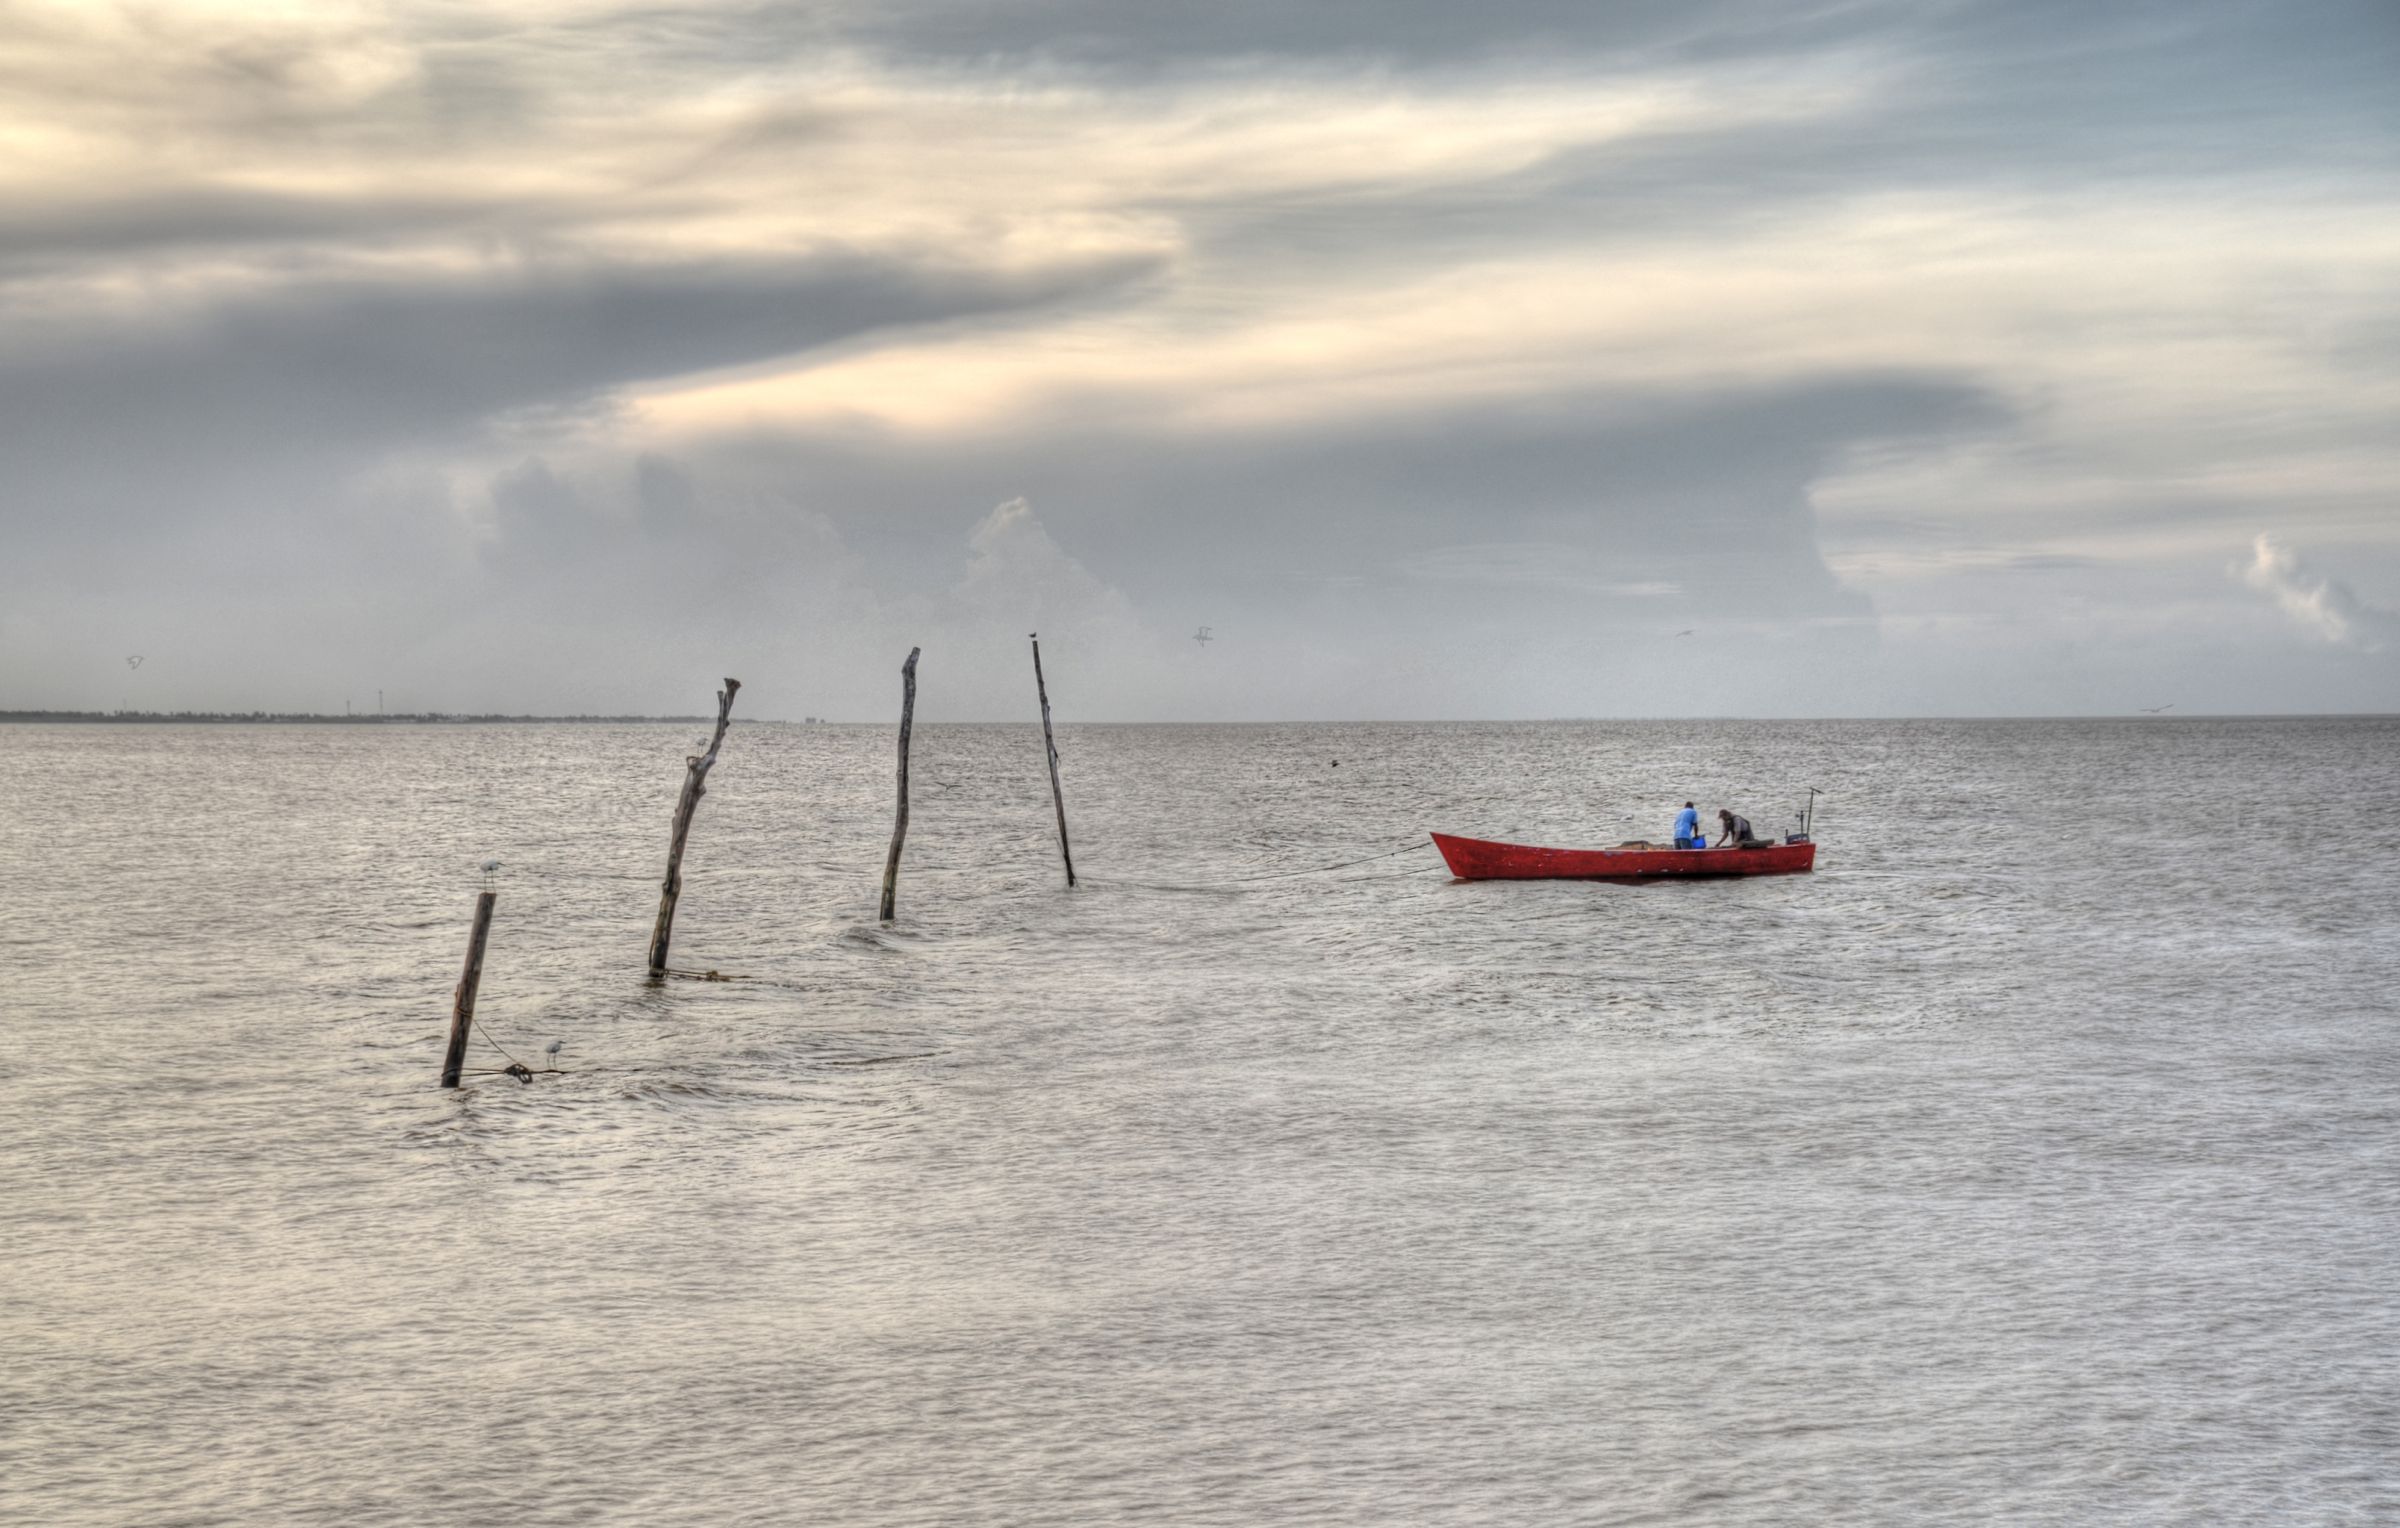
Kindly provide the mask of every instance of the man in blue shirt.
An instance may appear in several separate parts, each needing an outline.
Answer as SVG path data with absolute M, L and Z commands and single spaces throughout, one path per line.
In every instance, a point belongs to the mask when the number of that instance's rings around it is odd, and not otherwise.
M 1674 831 L 1675 846 L 1679 849 L 1690 849 L 1704 847 L 1706 842 L 1698 827 L 1698 814 L 1694 803 L 1688 800 L 1675 820 Z

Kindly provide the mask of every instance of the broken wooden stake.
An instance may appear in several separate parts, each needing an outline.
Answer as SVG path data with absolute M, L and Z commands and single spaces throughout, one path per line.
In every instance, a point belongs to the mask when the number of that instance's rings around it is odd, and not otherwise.
M 1039 699 L 1045 750 L 1057 818 L 1059 838 L 1068 886 L 1072 889 L 1076 884 L 1069 843 L 1058 765 L 1058 756 L 1053 739 L 1051 720 L 1039 649 L 1038 632 L 1030 636 Z
M 904 684 L 903 706 L 898 741 L 898 786 L 896 819 L 882 884 L 879 917 L 884 922 L 894 921 L 896 882 L 909 815 L 908 762 L 915 690 L 915 673 L 920 649 L 913 647 L 902 669 Z
M 680 867 L 697 801 L 704 792 L 705 777 L 712 768 L 729 724 L 731 706 L 741 681 L 728 677 L 718 695 L 718 717 L 706 754 L 687 756 L 687 773 L 674 818 L 669 858 L 649 951 L 649 971 L 654 977 L 665 974 L 673 921 L 681 888 Z
M 486 944 L 496 901 L 496 891 L 484 890 L 479 895 L 462 977 L 454 993 L 453 1016 L 440 1081 L 442 1088 L 460 1087 L 464 1055 L 471 1026 Z

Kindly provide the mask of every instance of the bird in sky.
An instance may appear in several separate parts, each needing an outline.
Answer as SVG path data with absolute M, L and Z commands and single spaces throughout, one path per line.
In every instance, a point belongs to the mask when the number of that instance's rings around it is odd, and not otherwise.
M 2157 707 L 2139 708 L 2146 714 L 2157 715 L 2173 708 L 2173 703 Z
M 1694 634 L 1693 629 L 1687 629 L 1676 632 L 1674 636 L 1679 638 L 1689 636 Z
M 126 660 L 130 669 L 137 670 L 145 659 L 140 655 L 129 655 Z
M 1204 646 L 1213 640 L 1212 629 L 1208 626 L 1204 625 L 1199 627 L 1193 639 L 1198 644 Z

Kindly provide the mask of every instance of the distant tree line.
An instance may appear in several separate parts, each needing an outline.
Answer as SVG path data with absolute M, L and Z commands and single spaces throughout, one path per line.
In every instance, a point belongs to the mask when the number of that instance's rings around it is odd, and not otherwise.
M 343 724 L 354 725 L 492 723 L 635 723 L 639 722 L 684 723 L 710 721 L 714 718 L 694 715 L 604 715 L 582 714 L 551 716 L 491 713 L 441 713 L 337 714 L 273 712 L 0 710 L 0 723 L 200 723 L 223 724 Z

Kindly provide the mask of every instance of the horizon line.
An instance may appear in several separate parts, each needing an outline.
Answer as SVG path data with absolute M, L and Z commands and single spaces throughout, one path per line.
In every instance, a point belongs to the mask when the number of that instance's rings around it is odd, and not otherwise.
M 2211 720 L 2376 720 L 2400 718 L 2400 711 L 2286 711 L 2147 713 L 2137 708 L 2119 712 L 1849 714 L 1845 715 L 1658 714 L 1455 717 L 1307 718 L 1215 720 L 1131 720 L 1099 718 L 1059 722 L 1063 726 L 1395 726 L 1703 722 L 1769 722 L 1773 723 L 2142 720 L 2160 722 Z M 105 711 L 29 708 L 0 711 L 0 724 L 209 725 L 392 725 L 688 724 L 713 722 L 714 716 L 700 714 L 443 712 L 346 713 L 251 711 Z M 890 726 L 890 721 L 806 717 L 800 718 L 735 718 L 753 726 Z M 927 720 L 927 726 L 1037 726 L 1038 718 Z

